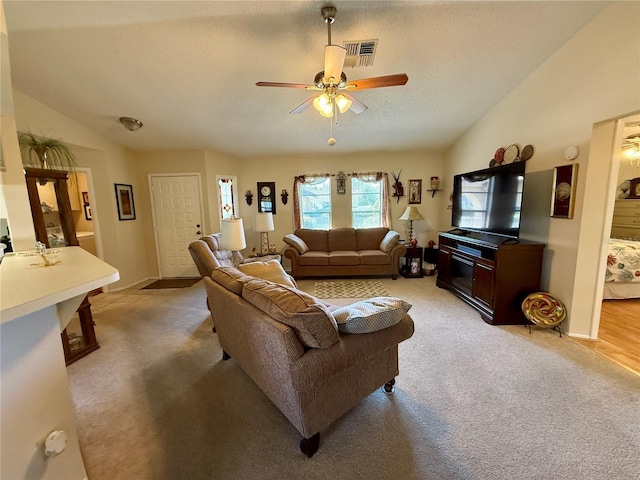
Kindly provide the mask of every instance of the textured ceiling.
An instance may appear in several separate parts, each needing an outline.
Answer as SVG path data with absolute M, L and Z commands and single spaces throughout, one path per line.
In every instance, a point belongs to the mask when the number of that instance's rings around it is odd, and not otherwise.
M 332 43 L 341 45 L 343 41 L 379 39 L 374 66 L 344 69 L 349 80 L 406 72 L 410 81 L 404 86 L 355 91 L 352 95 L 369 107 L 363 114 L 342 113 L 332 131 L 338 143 L 329 148 L 330 122 L 311 108 L 296 116 L 288 112 L 314 94 L 302 89 L 256 87 L 255 81 L 269 81 L 311 84 L 316 73 L 323 69 L 323 49 L 327 41 L 327 30 L 319 10 L 327 1 L 160 1 L 4 1 L 8 32 L 13 87 L 118 143 L 135 150 L 166 149 L 208 149 L 240 158 L 246 157 L 420 149 L 444 150 L 599 12 L 607 3 L 587 1 L 494 2 L 336 1 L 337 13 L 332 29 Z M 136 117 L 145 124 L 138 132 L 128 132 L 117 122 L 120 116 Z

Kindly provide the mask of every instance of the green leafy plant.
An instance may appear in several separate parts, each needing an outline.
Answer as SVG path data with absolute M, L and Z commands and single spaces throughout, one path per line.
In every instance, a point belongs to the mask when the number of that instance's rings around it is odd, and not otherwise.
M 63 170 L 73 170 L 76 165 L 75 156 L 69 147 L 60 140 L 42 137 L 33 134 L 29 132 L 19 131 L 18 137 L 21 153 L 23 166 L 28 167 Z

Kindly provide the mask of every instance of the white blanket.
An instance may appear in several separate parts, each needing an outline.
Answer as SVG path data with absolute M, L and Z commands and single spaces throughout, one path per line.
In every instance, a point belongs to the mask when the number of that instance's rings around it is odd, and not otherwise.
M 609 253 L 607 259 L 607 268 L 605 278 L 606 282 L 640 282 L 640 242 L 610 238 L 609 241 Z

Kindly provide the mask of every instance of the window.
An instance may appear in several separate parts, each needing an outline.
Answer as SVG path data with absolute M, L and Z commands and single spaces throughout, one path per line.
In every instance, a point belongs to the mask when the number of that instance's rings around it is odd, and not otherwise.
M 372 228 L 382 226 L 382 208 L 383 202 L 382 187 L 383 183 L 381 180 L 371 181 L 364 181 L 355 177 L 351 177 L 352 220 L 352 226 L 355 228 Z
M 312 182 L 299 184 L 301 228 L 316 229 L 322 230 L 331 228 L 332 223 L 331 218 L 331 182 L 329 177 Z
M 237 202 L 237 194 L 235 186 L 237 182 L 236 177 L 230 176 L 217 176 L 219 201 L 219 210 L 220 220 L 227 218 L 231 218 L 238 215 Z

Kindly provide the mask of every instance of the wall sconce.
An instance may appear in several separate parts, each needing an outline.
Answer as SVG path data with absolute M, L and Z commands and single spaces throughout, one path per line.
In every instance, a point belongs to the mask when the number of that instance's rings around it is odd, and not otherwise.
M 286 189 L 283 189 L 281 195 L 282 202 L 285 206 L 286 205 L 288 201 L 288 197 L 289 195 Z
M 247 190 L 247 191 L 245 195 L 247 205 L 251 205 L 252 203 L 253 195 L 251 191 L 252 190 Z

